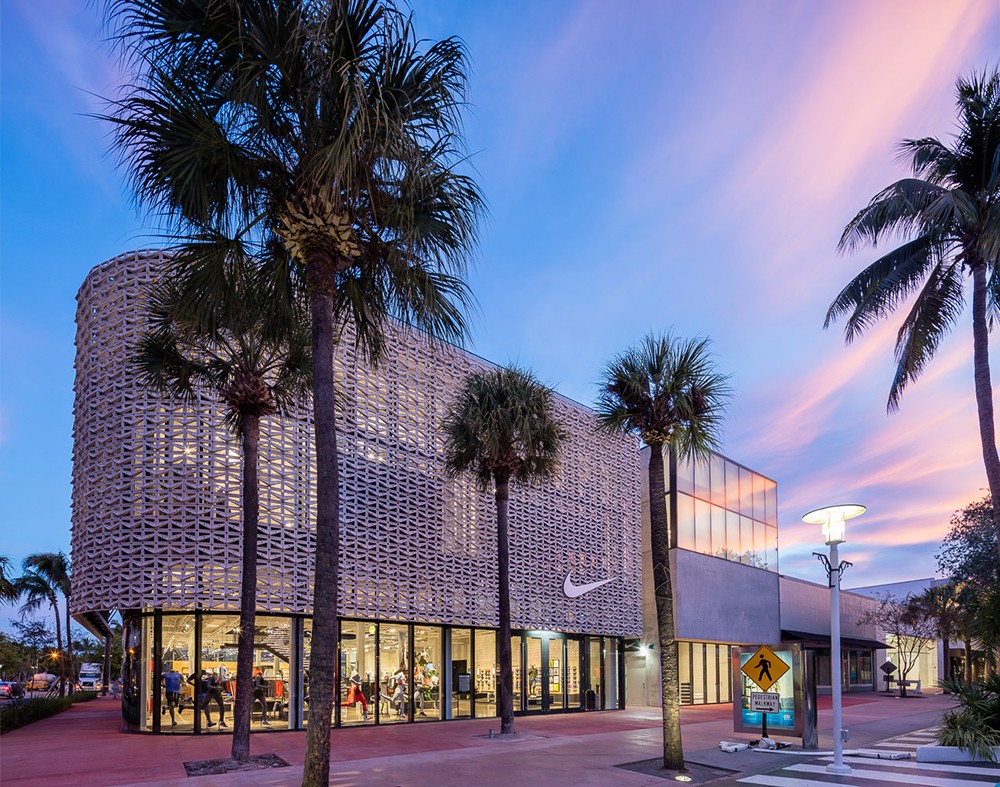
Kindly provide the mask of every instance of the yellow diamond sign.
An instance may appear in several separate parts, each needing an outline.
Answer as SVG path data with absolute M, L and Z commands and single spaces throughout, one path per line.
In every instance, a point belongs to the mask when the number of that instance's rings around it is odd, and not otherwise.
M 769 648 L 762 644 L 740 670 L 765 693 L 790 669 L 790 666 L 780 658 Z

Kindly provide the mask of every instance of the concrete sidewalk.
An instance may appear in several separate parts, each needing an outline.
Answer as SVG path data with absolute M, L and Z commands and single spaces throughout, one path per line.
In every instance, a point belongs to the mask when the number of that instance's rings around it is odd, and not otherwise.
M 516 718 L 517 740 L 490 740 L 483 735 L 500 725 L 494 719 L 333 730 L 331 785 L 433 785 L 441 787 L 507 785 L 543 780 L 547 785 L 665 785 L 664 779 L 614 767 L 657 757 L 661 751 L 660 712 L 649 707 L 620 711 Z M 292 767 L 255 772 L 187 778 L 183 762 L 228 757 L 230 742 L 228 734 L 195 736 L 126 734 L 119 731 L 118 704 L 108 697 L 76 706 L 61 714 L 5 735 L 0 740 L 0 783 L 8 785 L 142 785 L 202 787 L 234 787 L 238 785 L 294 785 L 300 783 L 305 747 L 304 732 L 253 734 L 252 753 L 276 753 Z M 735 772 L 715 784 L 729 784 L 739 775 L 765 772 L 787 764 L 776 755 L 748 752 L 727 754 L 718 750 L 718 741 L 753 738 L 733 733 L 731 705 L 684 708 L 682 714 L 685 755 L 688 762 Z M 867 694 L 845 697 L 844 720 L 851 733 L 850 747 L 860 746 L 931 725 L 953 703 L 943 694 L 907 699 Z M 820 749 L 831 748 L 829 698 L 820 698 Z

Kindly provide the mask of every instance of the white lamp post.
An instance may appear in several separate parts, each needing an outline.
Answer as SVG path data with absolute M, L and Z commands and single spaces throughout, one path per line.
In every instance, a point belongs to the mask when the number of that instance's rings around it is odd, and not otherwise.
M 831 590 L 831 670 L 834 740 L 834 762 L 826 767 L 828 773 L 843 775 L 850 774 L 852 769 L 843 763 L 842 694 L 840 617 L 839 589 L 842 572 L 852 564 L 839 559 L 838 546 L 846 540 L 846 520 L 859 516 L 867 510 L 865 506 L 853 504 L 844 504 L 819 508 L 803 515 L 802 520 L 807 523 L 822 525 L 825 542 L 829 547 L 829 557 L 820 553 L 813 553 L 823 562 L 826 569 Z

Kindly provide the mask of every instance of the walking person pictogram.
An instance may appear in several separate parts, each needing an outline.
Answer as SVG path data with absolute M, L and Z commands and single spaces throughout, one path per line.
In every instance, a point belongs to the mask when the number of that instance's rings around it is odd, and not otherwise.
M 770 671 L 771 663 L 762 653 L 758 662 L 753 666 L 758 670 L 757 683 L 762 683 L 765 675 L 766 675 L 767 680 L 773 682 L 773 679 Z

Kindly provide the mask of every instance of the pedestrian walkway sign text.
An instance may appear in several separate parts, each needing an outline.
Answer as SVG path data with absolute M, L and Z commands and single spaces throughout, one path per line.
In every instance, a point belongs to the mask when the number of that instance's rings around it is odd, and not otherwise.
M 743 673 L 765 693 L 792 667 L 765 645 L 761 645 L 747 662 L 741 668 Z

